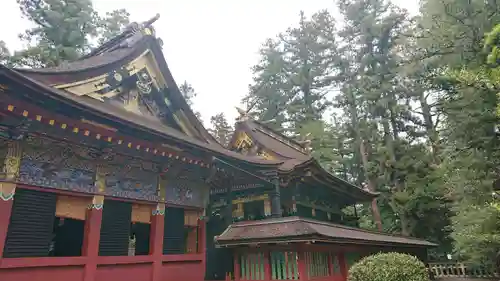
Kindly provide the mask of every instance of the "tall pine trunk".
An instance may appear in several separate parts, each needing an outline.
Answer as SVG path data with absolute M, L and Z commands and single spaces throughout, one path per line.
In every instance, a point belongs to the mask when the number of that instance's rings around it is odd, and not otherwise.
M 369 191 L 374 192 L 376 191 L 376 185 L 375 180 L 370 173 L 369 168 L 369 164 L 368 151 L 360 129 L 357 109 L 356 104 L 356 98 L 354 94 L 350 93 L 350 95 L 347 100 L 348 100 L 354 137 L 357 149 L 359 154 L 359 158 L 361 162 L 366 181 L 367 186 Z M 376 198 L 374 198 L 371 203 L 371 207 L 374 221 L 379 231 L 383 231 L 383 227 L 381 217 Z
M 439 143 L 439 136 L 435 127 L 434 121 L 432 119 L 431 107 L 427 101 L 426 95 L 423 91 L 420 95 L 419 100 L 421 106 L 423 118 L 428 140 L 432 149 L 432 152 L 434 164 L 439 165 L 441 161 L 439 157 L 440 151 L 438 141 Z
M 385 145 L 387 149 L 389 155 L 390 165 L 390 178 L 395 188 L 396 192 L 400 192 L 404 191 L 404 184 L 401 180 L 401 177 L 398 171 L 394 168 L 397 162 L 399 157 L 397 155 L 395 147 L 395 142 L 397 142 L 399 138 L 399 130 L 398 130 L 394 114 L 391 108 L 389 110 L 390 117 L 386 116 L 382 117 L 382 124 L 384 132 L 384 137 Z M 399 217 L 400 218 L 401 230 L 402 235 L 406 236 L 410 236 L 409 221 L 408 217 L 405 211 L 398 207 L 398 203 L 393 200 L 392 205 Z M 392 128 L 392 134 L 391 131 L 391 126 Z

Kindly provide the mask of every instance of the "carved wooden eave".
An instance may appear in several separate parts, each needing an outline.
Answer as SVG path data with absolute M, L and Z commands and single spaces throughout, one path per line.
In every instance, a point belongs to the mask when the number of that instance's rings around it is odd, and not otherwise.
M 340 178 L 333 175 L 327 171 L 322 168 L 317 161 L 310 164 L 310 168 L 307 170 L 310 176 L 306 177 L 305 181 L 313 182 L 313 183 L 322 185 L 327 186 L 343 194 L 348 198 L 355 198 L 359 202 L 367 202 L 371 200 L 379 195 L 378 193 L 368 191 L 352 184 Z
M 240 109 L 239 110 L 240 115 L 237 119 L 237 122 L 235 126 L 235 131 L 229 145 L 229 149 L 238 151 L 240 150 L 239 146 L 243 139 L 251 139 L 247 142 L 257 147 L 256 152 L 262 158 L 271 160 L 274 159 L 286 160 L 291 159 L 298 159 L 305 160 L 310 158 L 307 146 L 309 142 L 305 140 L 304 145 L 288 137 L 269 128 L 263 124 L 250 118 L 247 113 Z
M 242 146 L 245 146 L 245 151 L 249 151 L 253 148 L 257 147 L 257 156 L 269 160 L 278 159 L 284 161 L 280 168 L 280 183 L 283 187 L 288 186 L 290 182 L 297 181 L 308 182 L 327 187 L 344 196 L 353 202 L 368 201 L 377 196 L 376 194 L 369 192 L 347 182 L 331 174 L 322 168 L 319 164 L 310 154 L 311 150 L 310 146 L 311 142 L 309 138 L 311 134 L 306 134 L 301 141 L 297 141 L 271 129 L 263 123 L 251 119 L 246 111 L 238 109 L 240 115 L 235 126 L 235 131 L 229 145 L 231 150 L 242 151 Z
M 120 107 L 130 112 L 157 120 L 192 137 L 202 141 L 218 145 L 217 141 L 208 132 L 194 114 L 184 98 L 175 82 L 166 62 L 161 49 L 161 40 L 155 36 L 155 32 L 152 24 L 160 17 L 158 15 L 143 23 L 133 23 L 119 35 L 100 46 L 87 55 L 76 61 L 64 63 L 57 67 L 40 69 L 15 69 L 20 73 L 46 85 L 82 97 L 92 99 L 105 103 Z
M 5 117 L 0 123 L 5 125 L 8 119 L 16 121 L 15 125 L 24 123 L 36 125 L 39 131 L 51 136 L 83 143 L 85 145 L 109 147 L 118 151 L 134 151 L 144 156 L 148 155 L 161 158 L 175 159 L 180 162 L 207 167 L 209 159 L 215 155 L 231 161 L 241 162 L 251 166 L 262 167 L 276 167 L 280 165 L 281 161 L 271 161 L 250 157 L 246 157 L 215 144 L 202 141 L 166 126 L 160 122 L 142 115 L 133 113 L 118 107 L 114 107 L 95 99 L 77 95 L 51 87 L 14 70 L 0 65 L 0 79 L 2 86 L 0 93 L 0 115 Z

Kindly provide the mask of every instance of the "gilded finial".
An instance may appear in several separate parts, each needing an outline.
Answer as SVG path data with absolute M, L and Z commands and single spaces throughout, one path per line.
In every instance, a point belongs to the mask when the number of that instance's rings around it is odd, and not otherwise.
M 249 116 L 248 117 L 248 112 L 238 107 L 235 107 L 238 112 L 240 115 L 237 119 L 237 121 L 243 121 L 248 120 Z
M 158 12 L 155 16 L 147 21 L 143 22 L 142 25 L 144 27 L 148 27 L 155 22 L 160 18 L 160 14 Z

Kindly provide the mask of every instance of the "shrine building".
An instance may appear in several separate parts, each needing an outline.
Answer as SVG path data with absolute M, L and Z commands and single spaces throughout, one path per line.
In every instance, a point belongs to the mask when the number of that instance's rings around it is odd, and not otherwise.
M 156 37 L 153 25 L 157 16 L 149 21 L 132 24 L 119 35 L 77 60 L 49 68 L 33 69 L 0 67 L 0 157 L 2 165 L 0 176 L 0 280 L 5 281 L 108 281 L 296 280 L 345 280 L 349 266 L 365 255 L 382 251 L 395 251 L 413 254 L 425 261 L 428 248 L 436 245 L 427 241 L 359 229 L 355 205 L 370 202 L 378 195 L 360 188 L 326 171 L 310 154 L 307 143 L 294 140 L 241 112 L 231 143 L 225 148 L 211 136 L 187 103 L 174 80 L 162 51 L 162 41 Z M 349 206 L 355 213 L 346 216 L 342 210 Z

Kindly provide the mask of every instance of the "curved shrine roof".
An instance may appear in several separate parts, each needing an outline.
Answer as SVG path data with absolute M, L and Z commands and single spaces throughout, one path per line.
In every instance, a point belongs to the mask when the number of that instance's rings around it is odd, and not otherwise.
M 435 247 L 436 244 L 420 239 L 371 231 L 330 223 L 315 220 L 296 217 L 285 217 L 283 218 L 274 218 L 257 221 L 251 221 L 236 223 L 231 225 L 220 235 L 215 238 L 216 243 L 220 246 L 238 246 L 256 244 L 265 244 L 281 242 L 302 242 L 313 241 L 330 243 L 353 244 L 385 245 L 390 246 Z
M 227 156 L 227 157 L 260 165 L 276 166 L 281 164 L 283 161 L 273 161 L 267 160 L 257 157 L 250 157 L 228 150 L 217 144 L 206 143 L 184 134 L 157 121 L 147 117 L 134 114 L 123 109 L 107 105 L 97 100 L 83 96 L 82 97 L 74 95 L 65 91 L 59 90 L 26 76 L 16 70 L 10 69 L 0 64 L 0 75 L 3 75 L 31 89 L 38 94 L 54 99 L 86 111 L 101 115 L 108 119 L 131 126 L 137 127 L 143 131 L 174 139 L 174 140 L 181 141 L 196 147 Z
M 340 178 L 333 175 L 322 167 L 317 160 L 307 153 L 305 148 L 298 142 L 289 137 L 275 131 L 258 121 L 250 119 L 247 119 L 236 123 L 237 130 L 242 130 L 248 134 L 252 139 L 265 149 L 270 151 L 278 156 L 277 159 L 283 159 L 283 164 L 280 165 L 279 170 L 283 173 L 288 174 L 296 172 L 303 173 L 305 168 L 313 168 L 322 177 L 332 183 L 338 184 L 346 187 L 351 191 L 354 197 L 363 200 L 368 200 L 378 195 L 378 193 L 367 191 Z
M 52 67 L 39 69 L 26 69 L 22 68 L 14 70 L 23 75 L 49 86 L 55 87 L 94 78 L 111 72 L 121 67 L 142 55 L 149 50 L 153 55 L 167 85 L 171 99 L 183 112 L 191 125 L 194 127 L 199 138 L 209 143 L 222 147 L 210 133 L 206 129 L 196 116 L 183 97 L 169 69 L 162 52 L 161 47 L 161 39 L 155 37 L 154 32 L 154 28 L 150 25 L 160 17 L 157 15 L 153 18 L 140 24 L 136 23 L 132 23 L 120 34 L 92 51 L 87 55 L 78 60 L 70 62 L 65 62 L 56 67 Z
M 294 159 L 304 161 L 310 160 L 311 156 L 306 153 L 302 145 L 289 137 L 275 131 L 263 124 L 255 120 L 249 120 L 241 121 L 236 125 L 249 134 L 254 140 L 267 149 L 280 156 L 283 158 Z

